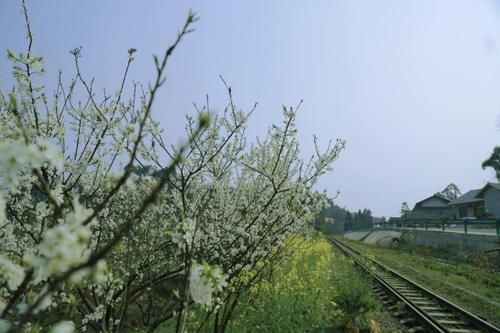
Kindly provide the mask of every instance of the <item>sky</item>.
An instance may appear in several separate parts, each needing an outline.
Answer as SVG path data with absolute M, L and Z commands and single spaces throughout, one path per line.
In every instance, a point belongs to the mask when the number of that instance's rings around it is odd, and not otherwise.
M 196 30 L 184 39 L 169 63 L 167 83 L 162 88 L 154 110 L 155 117 L 167 131 L 167 139 L 174 143 L 182 142 L 185 115 L 193 112 L 192 102 L 202 104 L 207 94 L 214 109 L 224 109 L 227 97 L 219 74 L 232 86 L 235 100 L 240 108 L 249 110 L 255 101 L 260 104 L 251 119 L 247 133 L 251 140 L 265 135 L 268 127 L 281 121 L 282 105 L 295 106 L 302 98 L 304 102 L 297 116 L 298 135 L 304 159 L 312 153 L 312 137 L 316 134 L 324 147 L 330 139 L 343 138 L 347 144 L 333 170 L 319 181 L 318 190 L 326 189 L 331 196 L 340 191 L 335 203 L 350 210 L 370 208 L 375 216 L 398 216 L 403 200 L 412 205 L 453 182 L 464 192 L 495 180 L 492 170 L 482 170 L 481 165 L 500 140 L 500 2 L 489 0 L 412 0 L 406 1 L 390 0 L 267 1 L 173 1 L 91 0 L 81 1 L 27 0 L 35 38 L 34 53 L 44 56 L 47 73 L 41 82 L 49 89 L 54 88 L 59 69 L 68 80 L 75 71 L 69 50 L 82 45 L 81 68 L 87 78 L 95 78 L 97 86 L 111 91 L 119 89 L 129 47 L 138 49 L 129 79 L 149 83 L 154 77 L 153 54 L 161 54 L 175 38 L 190 8 L 201 18 L 195 25 Z M 0 88 L 9 90 L 11 69 L 5 55 L 8 48 L 20 52 L 26 49 L 24 22 L 19 1 L 0 1 Z

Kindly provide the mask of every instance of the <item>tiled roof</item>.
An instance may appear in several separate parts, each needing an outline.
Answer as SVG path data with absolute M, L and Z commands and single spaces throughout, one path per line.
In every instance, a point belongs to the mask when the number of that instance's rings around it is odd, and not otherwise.
M 444 197 L 439 193 L 437 193 L 420 201 L 415 204 L 415 208 L 420 207 L 424 202 L 433 198 L 436 198 L 442 201 L 442 205 L 436 206 L 437 207 L 446 207 L 450 201 L 450 200 Z
M 495 189 L 500 191 L 500 183 L 492 183 L 488 182 L 484 187 L 480 189 L 476 195 L 476 198 L 482 198 L 484 193 L 487 189 L 489 187 L 491 187 Z
M 448 204 L 451 205 L 457 205 L 469 203 L 480 202 L 484 200 L 480 198 L 475 197 L 479 192 L 482 189 L 475 189 L 467 192 L 461 196 L 453 200 Z

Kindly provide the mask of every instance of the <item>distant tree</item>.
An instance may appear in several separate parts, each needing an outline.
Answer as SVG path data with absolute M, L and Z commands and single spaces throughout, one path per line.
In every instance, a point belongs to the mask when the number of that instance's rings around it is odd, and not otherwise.
M 314 224 L 315 228 L 321 230 L 324 232 L 329 228 L 326 218 L 330 218 L 334 220 L 334 221 L 345 222 L 346 218 L 347 210 L 335 204 L 331 198 L 328 198 L 327 201 L 328 206 L 325 208 L 316 216 Z
M 373 225 L 373 218 L 372 213 L 370 209 L 364 209 L 363 212 L 363 225 L 362 223 L 363 228 L 371 228 Z
M 344 208 L 334 204 L 332 199 L 328 199 L 328 206 L 317 215 L 315 221 L 315 227 L 323 232 L 327 232 L 329 226 L 326 219 L 330 218 L 337 222 L 344 222 L 344 228 L 346 231 L 351 230 L 355 230 L 371 228 L 375 222 L 380 219 L 373 217 L 370 209 L 365 208 L 362 210 L 360 209 L 356 212 L 351 212 Z
M 387 222 L 387 221 L 385 217 L 384 216 L 380 218 L 379 222 L 382 224 L 388 223 Z
M 405 217 L 410 210 L 409 206 L 407 202 L 403 202 L 401 208 L 400 212 L 401 216 L 401 217 Z
M 353 228 L 353 219 L 352 215 L 349 211 L 346 213 L 345 222 L 345 230 L 352 230 Z
M 493 150 L 493 151 L 490 157 L 482 163 L 482 168 L 484 169 L 488 167 L 492 167 L 495 172 L 497 180 L 500 181 L 500 146 L 496 146 Z
M 360 210 L 359 210 L 355 213 L 351 213 L 352 219 L 352 227 L 349 229 L 353 230 L 371 228 L 373 225 L 373 217 L 371 211 L 371 210 L 364 208 L 366 209 Z M 346 220 L 347 222 L 347 218 L 346 216 Z
M 461 192 L 457 185 L 453 184 L 455 183 L 450 183 L 447 187 L 440 192 L 436 193 L 437 194 L 442 197 L 451 201 L 461 196 Z
M 358 229 L 362 228 L 362 216 L 363 212 L 359 209 L 354 215 L 353 222 L 353 229 Z

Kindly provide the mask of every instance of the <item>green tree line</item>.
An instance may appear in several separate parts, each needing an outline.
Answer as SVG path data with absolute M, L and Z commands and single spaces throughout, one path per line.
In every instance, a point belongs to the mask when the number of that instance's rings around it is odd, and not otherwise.
M 372 228 L 375 223 L 385 221 L 384 217 L 380 218 L 374 217 L 370 209 L 366 208 L 351 212 L 345 208 L 334 203 L 332 199 L 328 199 L 328 207 L 322 210 L 315 220 L 315 227 L 320 230 L 326 233 L 330 233 L 341 230 L 348 231 L 367 229 Z M 333 226 L 337 224 L 337 228 Z

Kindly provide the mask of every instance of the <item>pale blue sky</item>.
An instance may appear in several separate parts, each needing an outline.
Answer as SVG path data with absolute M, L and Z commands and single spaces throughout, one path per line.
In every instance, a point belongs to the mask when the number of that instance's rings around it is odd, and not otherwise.
M 337 203 L 352 210 L 368 207 L 377 215 L 393 216 L 398 214 L 402 200 L 411 204 L 455 182 L 464 192 L 494 179 L 492 172 L 482 170 L 480 165 L 499 141 L 500 87 L 500 2 L 491 0 L 335 1 L 113 1 L 109 0 L 81 1 L 32 0 L 28 2 L 36 38 L 34 51 L 46 57 L 46 85 L 54 84 L 59 68 L 69 77 L 73 69 L 72 59 L 67 50 L 83 45 L 82 67 L 88 77 L 95 77 L 98 85 L 109 90 L 118 88 L 128 48 L 138 48 L 137 59 L 129 77 L 137 81 L 148 82 L 153 75 L 152 54 L 162 52 L 181 26 L 189 8 L 195 10 L 201 18 L 194 33 L 188 36 L 172 58 L 167 83 L 162 91 L 154 112 L 168 131 L 168 138 L 175 142 L 180 141 L 185 113 L 192 112 L 192 102 L 203 102 L 205 94 L 210 94 L 212 107 L 223 108 L 225 101 L 225 91 L 218 77 L 220 73 L 232 85 L 239 107 L 248 108 L 256 101 L 260 102 L 248 132 L 251 137 L 262 136 L 270 124 L 280 121 L 282 104 L 293 105 L 304 98 L 303 107 L 298 117 L 299 137 L 305 157 L 310 154 L 313 133 L 323 142 L 339 137 L 347 140 L 347 147 L 331 173 L 324 176 L 319 186 L 332 194 L 341 190 Z M 23 22 L 18 1 L 0 1 L 0 49 L 23 50 L 25 46 Z M 8 88 L 9 65 L 4 56 L 0 61 L 0 81 L 3 88 Z

